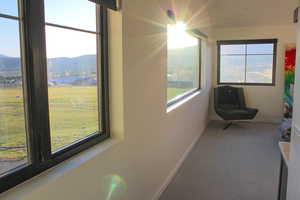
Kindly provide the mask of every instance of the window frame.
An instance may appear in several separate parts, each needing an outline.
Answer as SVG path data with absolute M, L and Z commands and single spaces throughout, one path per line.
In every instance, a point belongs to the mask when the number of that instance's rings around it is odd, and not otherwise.
M 187 31 L 190 35 L 194 37 L 198 40 L 199 58 L 199 87 L 194 89 L 192 89 L 174 98 L 169 101 L 167 101 L 167 107 L 169 107 L 180 102 L 185 99 L 194 94 L 202 89 L 202 68 L 202 55 L 203 39 L 201 38 L 207 38 L 207 36 L 203 33 L 198 30 L 194 29 L 195 30 L 189 30 Z M 168 88 L 168 79 L 167 81 L 167 90 Z M 167 67 L 168 69 L 168 66 Z
M 55 152 L 51 153 L 49 109 L 47 73 L 47 65 L 45 27 L 47 23 L 45 21 L 44 1 L 26 0 L 18 0 L 19 17 L 13 17 L 9 15 L 0 14 L 0 17 L 4 17 L 14 19 L 18 19 L 20 23 L 21 56 L 21 63 L 23 82 L 26 120 L 28 159 L 28 163 L 8 171 L 0 176 L 0 193 L 5 191 L 64 161 L 77 154 L 109 138 L 110 137 L 109 116 L 109 76 L 108 33 L 108 16 L 107 9 L 102 6 L 96 5 L 97 11 L 97 39 L 98 59 L 97 70 L 101 70 L 100 79 L 98 83 L 98 91 L 101 91 L 101 98 L 98 98 L 101 117 L 101 124 L 103 129 L 66 147 Z
M 217 41 L 217 84 L 220 85 L 240 85 L 259 86 L 275 86 L 276 84 L 276 76 L 277 56 L 277 51 L 278 39 L 251 39 L 249 40 L 221 40 Z M 240 45 L 257 44 L 272 44 L 274 45 L 273 54 L 272 74 L 272 83 L 251 83 L 243 82 L 245 83 L 231 82 L 222 82 L 220 81 L 221 71 L 221 46 L 224 45 Z M 247 62 L 245 62 L 245 69 L 247 69 Z M 247 58 L 247 54 L 244 54 L 246 58 Z M 245 70 L 246 74 L 247 70 Z

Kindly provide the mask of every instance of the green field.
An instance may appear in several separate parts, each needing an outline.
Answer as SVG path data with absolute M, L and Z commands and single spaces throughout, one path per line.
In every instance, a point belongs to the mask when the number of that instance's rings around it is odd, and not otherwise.
M 97 131 L 98 130 L 97 87 L 49 87 L 49 93 L 50 119 L 52 148 L 54 151 L 77 140 Z M 22 90 L 18 88 L 8 89 L 1 89 L 0 94 L 0 159 L 5 160 L 21 159 L 27 156 L 26 147 L 25 121 L 23 105 Z M 2 148 L 4 147 L 11 147 L 9 148 Z
M 51 130 L 51 145 L 53 151 L 65 146 L 79 139 L 81 139 L 98 130 L 98 117 L 97 88 L 92 86 L 90 87 L 50 87 L 49 90 L 50 122 Z M 26 149 L 26 140 L 25 121 L 23 104 L 22 89 L 20 88 L 11 88 L 7 89 L 0 89 L 0 160 L 19 160 L 25 158 L 27 154 Z M 168 101 L 180 94 L 185 93 L 188 89 L 169 88 L 167 94 Z
M 177 96 L 186 92 L 190 90 L 190 89 L 173 88 L 168 88 L 167 93 L 167 100 L 169 101 L 176 97 Z
M 22 101 L 23 103 L 22 90 L 19 88 L 15 88 L 13 89 L 1 89 L 0 92 L 0 147 L 2 147 L 0 150 L 0 159 L 19 159 L 26 156 L 26 148 L 21 148 L 5 149 L 5 147 L 21 147 L 25 146 L 26 137 L 25 132 L 25 128 L 24 111 Z
M 90 87 L 55 87 L 49 88 L 49 101 L 50 113 L 51 135 L 52 149 L 55 150 L 85 137 L 92 133 L 94 133 L 99 130 L 98 115 L 97 88 L 92 86 Z

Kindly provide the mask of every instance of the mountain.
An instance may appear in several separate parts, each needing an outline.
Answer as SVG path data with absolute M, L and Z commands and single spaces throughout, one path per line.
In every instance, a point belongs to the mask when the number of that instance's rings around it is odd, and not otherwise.
M 96 59 L 96 55 L 85 55 L 77 57 L 71 58 L 62 57 L 58 58 L 54 58 L 48 59 L 48 72 L 51 72 L 56 74 L 67 73 L 91 73 L 96 72 L 96 65 L 97 61 Z
M 192 68 L 198 64 L 199 63 L 199 59 L 194 59 L 198 57 L 199 58 L 197 55 L 195 56 L 199 52 L 198 47 L 185 47 L 187 48 L 169 49 L 168 50 L 168 68 L 169 70 L 173 70 L 177 68 Z
M 85 55 L 77 57 L 70 58 L 64 57 L 54 58 L 48 59 L 47 70 L 48 68 L 48 82 L 49 86 L 62 86 L 67 85 L 87 86 L 96 85 L 97 81 L 96 70 L 97 72 L 97 64 L 96 55 Z M 11 87 L 20 86 L 22 82 L 21 79 L 21 64 L 20 58 L 14 57 L 9 57 L 4 55 L 0 55 L 0 87 Z
M 89 73 L 96 72 L 96 55 L 84 55 L 79 57 L 69 58 L 65 57 L 55 58 L 48 59 L 48 72 L 55 73 L 55 74 L 70 73 Z M 5 74 L 11 74 L 11 72 L 15 72 L 16 74 L 20 74 L 20 58 L 16 57 L 10 57 L 3 55 L 0 54 L 0 74 L 4 75 Z
M 0 55 L 0 70 L 1 74 L 5 72 L 19 72 L 20 70 L 20 58 L 16 57 L 9 57 L 2 55 Z

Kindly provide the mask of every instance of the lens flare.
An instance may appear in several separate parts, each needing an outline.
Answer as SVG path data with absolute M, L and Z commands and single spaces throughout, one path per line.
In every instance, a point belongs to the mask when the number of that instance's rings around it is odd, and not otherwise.
M 112 174 L 113 175 L 108 175 L 104 177 L 102 184 L 102 189 L 104 189 L 106 194 L 106 200 L 121 200 L 126 190 L 127 186 L 123 178 L 118 175 Z
M 187 27 L 185 23 L 183 22 L 178 22 L 174 25 L 168 25 L 168 48 L 171 49 L 183 48 L 191 46 L 194 46 L 198 44 L 198 40 L 194 37 L 191 36 L 187 31 Z

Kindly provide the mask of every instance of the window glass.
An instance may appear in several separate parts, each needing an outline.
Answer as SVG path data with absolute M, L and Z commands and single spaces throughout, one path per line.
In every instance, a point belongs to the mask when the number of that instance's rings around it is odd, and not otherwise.
M 245 41 L 245 44 L 235 45 L 237 44 L 229 45 L 227 44 L 231 41 L 222 41 L 225 43 L 220 42 L 219 63 L 219 83 L 245 84 L 273 84 L 274 57 L 276 57 L 276 51 L 274 55 L 274 49 L 277 42 L 276 40 L 258 40 L 256 41 L 252 40 L 250 41 Z M 235 41 L 232 43 L 243 42 L 243 41 Z
M 273 55 L 274 48 L 274 44 L 248 44 L 247 47 L 247 54 L 269 54 Z
M 52 150 L 55 151 L 76 141 L 84 138 L 98 131 L 99 129 L 98 109 L 97 74 L 97 61 L 96 56 L 97 52 L 96 41 L 96 34 L 82 32 L 59 28 L 47 26 L 46 30 L 47 40 L 48 76 L 49 99 L 51 132 L 51 138 Z
M 248 55 L 247 58 L 247 65 L 246 78 L 247 78 L 246 82 L 249 83 L 272 83 L 272 79 L 273 69 L 272 67 L 273 63 L 273 56 L 271 55 L 262 55 L 258 56 L 252 55 Z
M 0 175 L 8 171 L 27 163 L 27 152 L 26 131 L 23 88 L 22 87 L 22 74 L 21 67 L 20 48 L 19 25 L 19 21 L 0 17 L 0 70 Z
M 221 48 L 221 53 L 222 55 L 235 54 L 245 54 L 246 45 L 222 45 Z
M 72 4 L 67 0 L 45 0 L 45 4 L 46 22 L 53 23 L 46 26 L 46 42 L 48 78 L 48 88 L 51 135 L 51 147 L 53 152 L 70 145 L 99 131 L 101 126 L 99 117 L 99 113 L 98 90 L 97 45 L 96 20 L 96 8 L 95 4 L 85 0 L 79 0 Z M 81 31 L 73 30 L 68 28 L 74 28 L 85 29 L 94 32 L 92 33 Z M 69 27 L 55 27 L 55 25 L 61 25 Z
M 14 16 L 18 16 L 18 0 L 1 0 L 0 3 L 0 14 L 2 14 Z
M 223 56 L 221 57 L 220 66 L 220 78 L 221 82 L 228 83 L 241 83 L 245 81 L 245 57 L 243 56 Z
M 47 23 L 51 23 L 70 27 L 87 30 L 92 31 L 96 31 L 96 8 L 95 4 L 86 0 L 78 0 L 74 1 L 66 0 L 45 0 L 45 20 Z
M 192 90 L 197 89 L 200 87 L 200 50 L 200 40 L 190 35 L 186 32 L 184 28 L 184 24 L 168 25 L 168 66 L 167 77 L 168 81 L 167 98 L 168 102 L 169 102 L 186 93 Z

